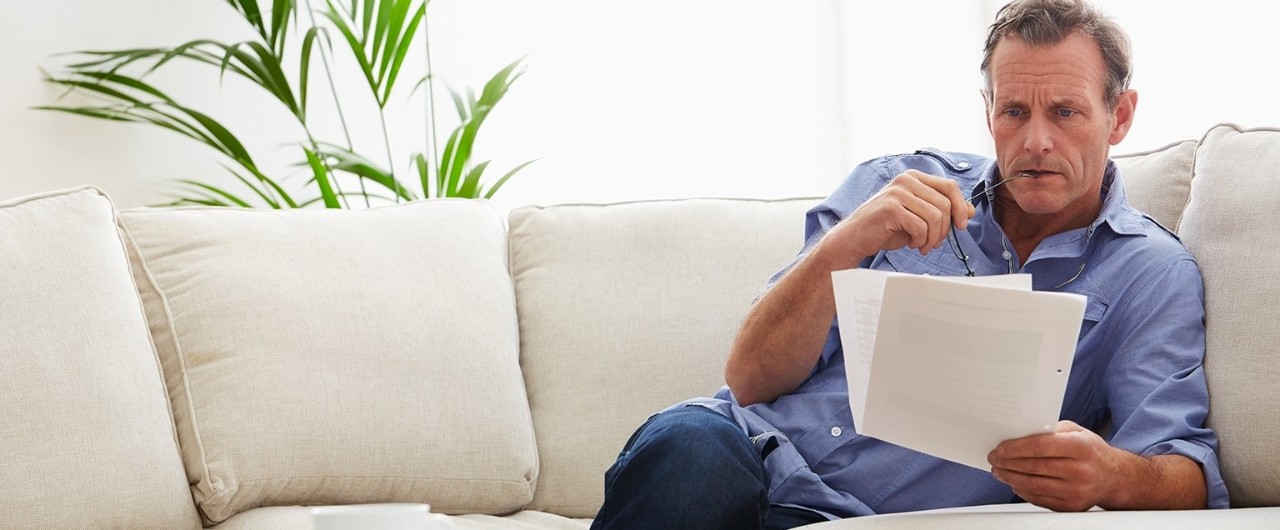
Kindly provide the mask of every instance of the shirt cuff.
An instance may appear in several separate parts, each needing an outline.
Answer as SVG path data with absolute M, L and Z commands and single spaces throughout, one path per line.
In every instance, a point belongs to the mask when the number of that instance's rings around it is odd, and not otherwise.
M 1142 455 L 1147 457 L 1172 454 L 1185 457 L 1195 462 L 1200 466 L 1205 480 L 1207 496 L 1207 509 L 1225 509 L 1230 507 L 1228 492 L 1221 475 L 1219 463 L 1215 451 L 1198 443 L 1179 439 L 1159 443 L 1143 451 Z

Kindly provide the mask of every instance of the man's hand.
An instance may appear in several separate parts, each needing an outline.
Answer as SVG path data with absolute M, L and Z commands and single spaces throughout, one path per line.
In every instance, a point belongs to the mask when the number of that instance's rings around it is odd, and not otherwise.
M 1203 509 L 1207 503 L 1203 474 L 1197 463 L 1178 455 L 1167 455 L 1145 458 L 1111 446 L 1099 436 L 1070 421 L 1060 421 L 1054 433 L 1034 435 L 1000 443 L 988 456 L 994 477 L 1011 486 L 1016 494 L 1031 503 L 1057 511 L 1082 511 L 1098 506 L 1109 509 Z
M 835 314 L 830 272 L 854 267 L 865 258 L 883 250 L 896 249 L 908 245 L 925 253 L 943 244 L 952 224 L 965 228 L 974 211 L 954 181 L 909 169 L 895 178 L 884 188 L 826 234 L 818 245 L 750 308 L 731 348 L 725 372 L 726 381 L 741 406 L 770 401 L 799 387 L 808 376 L 818 360 Z
M 1085 511 L 1100 503 L 1111 494 L 1118 471 L 1116 451 L 1123 451 L 1112 447 L 1097 435 L 1070 421 L 1060 421 L 1054 433 L 1030 436 L 1003 442 L 987 456 L 995 478 L 1011 486 L 1016 494 L 1031 503 L 1058 511 Z
M 974 213 L 974 207 L 968 202 L 955 181 L 914 170 L 908 170 L 897 177 L 840 223 L 821 242 L 824 247 L 837 247 L 837 251 L 851 258 L 853 263 L 882 250 L 891 250 L 906 246 L 918 249 L 924 254 L 943 245 L 953 224 L 963 230 Z

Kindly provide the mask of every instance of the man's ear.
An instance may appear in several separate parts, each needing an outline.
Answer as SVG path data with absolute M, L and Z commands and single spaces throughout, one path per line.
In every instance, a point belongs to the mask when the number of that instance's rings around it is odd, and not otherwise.
M 1111 116 L 1112 124 L 1109 139 L 1110 145 L 1117 145 L 1124 139 L 1131 127 L 1133 122 L 1137 103 L 1138 95 L 1135 90 L 1131 89 L 1122 93 L 1119 97 Z

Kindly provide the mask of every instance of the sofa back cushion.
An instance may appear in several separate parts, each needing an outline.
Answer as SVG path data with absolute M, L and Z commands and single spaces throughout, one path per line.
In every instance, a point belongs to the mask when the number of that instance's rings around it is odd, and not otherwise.
M 537 437 L 542 472 L 531 508 L 571 517 L 594 517 L 603 498 L 603 476 L 632 432 L 651 414 L 689 397 L 710 395 L 723 385 L 723 368 L 731 341 L 742 317 L 771 275 L 791 260 L 803 244 L 803 213 L 817 201 L 809 199 L 777 201 L 695 199 L 599 205 L 572 205 L 519 208 L 510 214 L 511 267 L 519 304 L 521 355 Z
M 1113 157 L 1119 169 L 1128 199 L 1131 205 L 1147 214 L 1171 231 L 1177 232 L 1191 191 L 1192 169 L 1197 143 L 1193 140 L 1186 140 L 1167 145 L 1158 149 L 1120 155 Z
M 131 210 L 120 212 L 135 262 L 138 283 L 165 373 L 191 490 L 206 520 L 216 523 L 249 508 L 267 505 L 426 502 L 437 512 L 502 513 L 518 510 L 531 499 L 537 468 L 531 421 L 518 361 L 519 342 L 503 220 L 491 206 L 481 201 L 439 200 L 361 211 L 310 210 L 276 211 L 207 208 Z
M 87 188 L 40 195 L 0 205 L 0 399 L 0 528 L 196 528 L 200 526 L 183 471 L 159 368 L 109 199 L 97 190 Z
M 1180 236 L 1196 257 L 1205 279 L 1207 322 L 1207 352 L 1205 366 L 1211 397 L 1209 424 L 1219 435 L 1222 472 L 1234 506 L 1280 506 L 1280 399 L 1280 284 L 1263 272 L 1280 261 L 1275 222 L 1280 216 L 1280 129 L 1244 129 L 1230 124 L 1212 128 L 1201 141 L 1195 160 L 1191 197 L 1180 227 Z

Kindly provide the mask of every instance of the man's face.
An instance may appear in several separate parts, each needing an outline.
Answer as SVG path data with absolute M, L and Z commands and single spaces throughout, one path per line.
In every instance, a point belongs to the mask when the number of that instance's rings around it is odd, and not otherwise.
M 1126 135 L 1133 116 L 1136 93 L 1129 91 L 1123 94 L 1113 110 L 1104 99 L 1106 68 L 1099 48 L 1093 39 L 1075 33 L 1054 46 L 1029 46 L 1016 37 L 1006 37 L 997 44 L 990 64 L 991 90 L 987 104 L 988 125 L 994 141 L 1001 174 L 1005 179 L 1028 171 L 1038 177 L 1017 179 L 1004 186 L 1022 211 L 1039 215 L 1054 214 L 1093 220 L 1100 208 L 1100 190 L 1110 145 L 1115 145 Z

